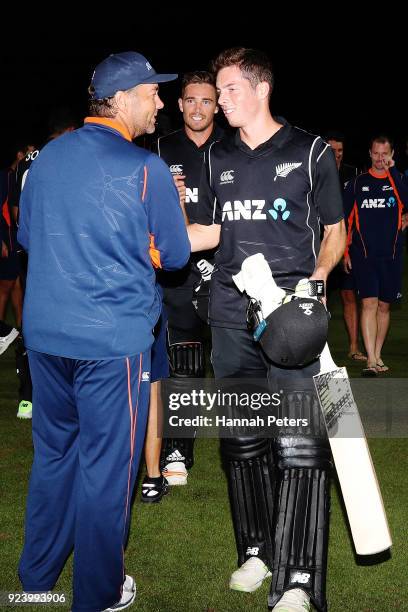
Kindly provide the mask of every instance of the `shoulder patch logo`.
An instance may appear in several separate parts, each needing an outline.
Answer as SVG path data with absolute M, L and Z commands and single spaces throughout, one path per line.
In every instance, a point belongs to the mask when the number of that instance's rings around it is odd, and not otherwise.
M 279 177 L 286 178 L 291 171 L 301 166 L 303 162 L 298 162 L 300 163 L 285 163 L 277 165 L 275 169 L 276 170 L 276 174 L 274 178 L 274 182 Z

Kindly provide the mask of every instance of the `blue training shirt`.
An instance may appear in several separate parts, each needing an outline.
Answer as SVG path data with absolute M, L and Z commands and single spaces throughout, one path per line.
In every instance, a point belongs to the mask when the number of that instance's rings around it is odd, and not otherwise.
M 49 354 L 78 359 L 111 359 L 139 353 L 148 349 L 153 341 L 152 330 L 160 314 L 161 300 L 157 292 L 153 266 L 175 271 L 185 265 L 189 258 L 190 248 L 177 190 L 167 166 L 158 156 L 134 145 L 125 131 L 116 121 L 102 118 L 88 118 L 82 128 L 58 138 L 46 145 L 31 166 L 21 198 L 18 240 L 29 253 L 28 275 L 23 317 L 24 338 L 27 348 Z

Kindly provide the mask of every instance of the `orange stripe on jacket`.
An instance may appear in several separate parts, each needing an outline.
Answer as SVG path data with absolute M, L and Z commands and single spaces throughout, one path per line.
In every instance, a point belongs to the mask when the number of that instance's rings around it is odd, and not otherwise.
M 155 268 L 162 268 L 160 256 L 160 251 L 156 248 L 155 243 L 155 238 L 153 234 L 150 234 L 150 245 L 149 250 L 150 256 L 152 263 Z
M 8 201 L 7 197 L 2 206 L 2 215 L 8 227 L 10 228 L 11 224 L 11 220 L 10 216 L 8 202 Z
M 344 254 L 344 257 L 347 257 L 349 253 L 349 247 L 352 241 L 352 229 L 355 212 L 356 203 L 354 203 L 352 210 L 347 220 L 347 225 L 348 229 L 347 234 L 346 246 Z
M 144 201 L 146 193 L 147 187 L 147 177 L 148 175 L 147 168 L 148 167 L 144 166 L 144 179 L 142 195 L 142 201 Z
M 162 268 L 160 256 L 160 251 L 156 248 L 155 243 L 155 238 L 153 234 L 149 234 L 150 238 L 149 252 L 152 264 L 156 268 Z M 147 187 L 147 180 L 148 174 L 146 165 L 144 167 L 144 181 L 142 195 L 142 201 L 144 201 L 146 195 Z

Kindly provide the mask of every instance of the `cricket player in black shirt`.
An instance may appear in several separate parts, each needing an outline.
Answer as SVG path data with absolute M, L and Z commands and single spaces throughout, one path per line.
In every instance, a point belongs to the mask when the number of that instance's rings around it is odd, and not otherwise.
M 280 367 L 267 360 L 246 325 L 247 297 L 239 292 L 232 279 L 248 256 L 261 252 L 269 264 L 276 282 L 281 288 L 293 288 L 304 278 L 326 281 L 329 273 L 340 259 L 345 245 L 342 196 L 335 160 L 329 145 L 320 138 L 290 125 L 285 120 L 271 116 L 269 102 L 273 84 L 273 76 L 269 60 L 262 52 L 236 47 L 221 53 L 213 64 L 219 96 L 218 102 L 231 126 L 237 128 L 235 136 L 212 144 L 206 157 L 206 169 L 200 187 L 200 197 L 196 222 L 188 227 L 193 252 L 218 247 L 211 283 L 209 318 L 212 330 L 213 365 L 216 377 L 265 378 L 290 381 L 303 377 L 308 384 L 320 368 L 319 359 L 302 368 L 291 369 Z M 327 609 L 325 590 L 329 523 L 329 498 L 331 455 L 317 401 L 311 391 L 297 398 L 293 408 L 300 417 L 307 412 L 319 425 L 319 435 L 312 438 L 288 433 L 272 439 L 246 436 L 221 440 L 221 450 L 228 481 L 232 515 L 240 567 L 231 575 L 230 588 L 251 593 L 272 573 L 272 582 L 268 602 L 273 611 L 305 611 L 312 603 L 321 612 Z M 320 223 L 325 228 L 320 242 Z
M 153 149 L 169 166 L 179 190 L 185 189 L 185 210 L 190 223 L 195 223 L 198 209 L 200 176 L 205 155 L 211 144 L 223 137 L 223 130 L 214 123 L 214 116 L 218 111 L 216 89 L 214 75 L 205 71 L 194 71 L 184 75 L 182 83 L 181 96 L 178 101 L 179 107 L 183 115 L 184 124 L 183 128 L 159 138 Z M 171 376 L 176 379 L 181 391 L 184 384 L 191 378 L 204 377 L 204 339 L 208 313 L 208 304 L 201 309 L 200 297 L 194 290 L 200 282 L 205 283 L 212 271 L 213 251 L 194 253 L 185 268 L 177 272 L 159 274 L 158 279 L 164 290 L 164 301 L 168 317 L 168 339 Z M 181 439 L 170 439 L 164 440 L 162 452 L 162 472 L 170 485 L 183 485 L 187 483 L 188 470 L 193 466 L 193 447 L 194 437 Z

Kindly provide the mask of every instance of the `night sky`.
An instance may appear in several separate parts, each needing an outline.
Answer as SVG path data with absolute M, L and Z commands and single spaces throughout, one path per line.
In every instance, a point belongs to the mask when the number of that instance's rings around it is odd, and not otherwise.
M 58 18 L 59 23 L 33 30 L 27 16 L 11 43 L 1 42 L 2 128 L 1 167 L 12 161 L 12 143 L 28 140 L 40 144 L 46 138 L 48 116 L 52 109 L 61 105 L 70 106 L 81 120 L 87 114 L 87 88 L 95 65 L 112 52 L 135 50 L 144 54 L 158 72 L 183 72 L 195 69 L 206 69 L 209 60 L 224 48 L 239 45 L 262 49 L 270 55 L 275 72 L 275 89 L 271 103 L 273 114 L 283 116 L 292 123 L 315 133 L 322 134 L 329 128 L 338 128 L 346 134 L 346 161 L 362 164 L 366 162 L 367 141 L 372 134 L 385 131 L 395 139 L 401 170 L 407 161 L 403 156 L 405 140 L 408 136 L 406 95 L 407 63 L 403 37 L 398 34 L 395 14 L 393 25 L 385 11 L 375 15 L 375 27 L 364 19 L 359 24 L 349 16 L 341 20 L 328 13 L 337 11 L 338 7 L 326 4 L 325 27 L 318 26 L 314 13 L 297 14 L 295 7 L 276 20 L 264 19 L 260 9 L 253 15 L 243 16 L 232 23 L 228 16 L 204 20 L 196 15 L 209 11 L 210 4 L 190 8 L 191 14 L 177 5 L 167 16 L 156 6 L 161 18 L 140 14 L 136 10 L 137 18 L 124 11 L 120 18 L 105 15 L 98 25 L 94 20 L 65 15 Z M 181 119 L 176 105 L 180 82 L 162 85 L 160 92 L 175 128 Z

